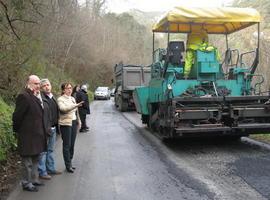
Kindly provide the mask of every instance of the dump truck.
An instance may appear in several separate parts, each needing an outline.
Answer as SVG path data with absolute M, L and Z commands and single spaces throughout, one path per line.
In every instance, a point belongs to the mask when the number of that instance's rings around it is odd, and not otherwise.
M 150 79 L 150 67 L 145 66 L 131 65 L 125 65 L 122 63 L 118 63 L 120 64 L 116 64 L 114 69 L 116 86 L 115 87 L 115 106 L 119 108 L 119 110 L 123 112 L 129 110 L 135 110 L 135 107 L 132 94 L 134 90 L 136 87 L 147 86 Z
M 250 134 L 269 133 L 270 127 L 270 122 L 269 95 L 262 92 L 263 75 L 255 73 L 259 63 L 260 31 L 260 15 L 255 9 L 249 8 L 202 8 L 176 7 L 170 11 L 153 26 L 153 40 L 154 42 L 156 33 L 163 33 L 167 35 L 167 48 L 155 48 L 153 41 L 153 62 L 151 65 L 151 78 L 148 86 L 135 89 L 133 94 L 137 112 L 141 114 L 142 123 L 146 124 L 162 138 L 193 137 L 211 135 L 232 136 L 232 138 L 239 138 Z M 200 26 L 209 34 L 215 34 L 224 35 L 224 46 L 225 52 L 221 52 L 226 56 L 221 61 L 217 59 L 217 51 L 208 51 L 194 50 L 195 55 L 190 77 L 186 78 L 184 75 L 185 62 L 184 55 L 186 51 L 185 46 L 185 41 L 176 40 L 177 36 L 172 37 L 173 34 L 189 34 L 194 26 Z M 228 35 L 249 27 L 253 25 L 257 27 L 257 38 L 255 38 L 254 50 L 241 52 L 237 49 L 230 48 Z M 238 43 L 243 41 L 240 37 Z

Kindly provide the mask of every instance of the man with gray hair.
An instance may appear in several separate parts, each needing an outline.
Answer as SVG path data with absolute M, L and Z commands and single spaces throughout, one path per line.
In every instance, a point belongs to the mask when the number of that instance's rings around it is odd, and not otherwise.
M 49 121 L 49 129 L 50 129 L 48 137 L 47 146 L 47 152 L 43 152 L 41 155 L 39 162 L 39 178 L 47 180 L 51 179 L 51 175 L 58 175 L 62 173 L 56 169 L 55 166 L 54 151 L 56 139 L 56 133 L 58 129 L 59 108 L 58 107 L 57 103 L 51 91 L 52 87 L 50 81 L 47 79 L 42 79 L 41 82 L 42 98 L 44 102 L 48 102 L 49 108 L 50 113 L 48 121 Z
M 16 101 L 16 105 L 15 110 L 12 117 L 13 123 L 13 130 L 17 133 L 18 139 L 18 151 L 22 158 L 23 163 L 25 168 L 25 178 L 22 182 L 23 191 L 24 190 L 32 192 L 37 192 L 38 190 L 37 186 L 43 185 L 38 179 L 38 165 L 39 157 L 40 153 L 46 151 L 46 129 L 44 123 L 43 117 L 44 111 L 44 106 L 41 100 L 40 93 L 40 81 L 39 77 L 35 75 L 30 75 L 27 80 L 27 84 L 24 91 L 18 95 Z

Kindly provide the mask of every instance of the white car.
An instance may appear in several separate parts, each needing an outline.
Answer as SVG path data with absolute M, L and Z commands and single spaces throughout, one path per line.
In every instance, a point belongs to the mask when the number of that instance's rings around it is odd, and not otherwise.
M 94 97 L 95 100 L 100 99 L 105 99 L 109 100 L 110 98 L 110 92 L 109 87 L 99 87 L 95 90 Z

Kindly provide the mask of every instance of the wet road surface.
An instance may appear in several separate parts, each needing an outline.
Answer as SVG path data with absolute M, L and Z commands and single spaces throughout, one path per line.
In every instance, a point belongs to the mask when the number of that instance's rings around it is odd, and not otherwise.
M 144 126 L 143 126 L 135 113 L 124 113 L 124 115 L 131 122 L 142 130 L 144 136 L 157 145 L 159 150 L 164 153 L 169 161 L 176 165 L 180 169 L 188 174 L 199 182 L 205 184 L 210 192 L 214 193 L 214 199 L 222 199 L 245 200 L 270 199 L 270 152 L 268 147 L 268 149 L 255 145 L 251 143 L 247 143 L 245 139 L 241 141 L 232 141 L 227 139 L 219 138 L 182 139 L 174 140 L 175 141 L 162 142 L 151 134 L 150 135 Z
M 63 171 L 62 175 L 55 176 L 50 180 L 45 182 L 45 186 L 41 187 L 39 192 L 35 193 L 23 192 L 19 184 L 7 199 L 12 200 L 50 199 L 55 200 L 83 199 L 96 200 L 165 200 L 169 199 L 176 200 L 226 199 L 234 200 L 243 199 L 247 200 L 270 199 L 270 151 L 238 141 L 232 142 L 228 141 L 208 139 L 200 140 L 177 140 L 164 143 L 148 132 L 147 128 L 141 124 L 139 116 L 135 112 L 120 113 L 114 107 L 112 100 L 108 101 L 96 101 L 91 104 L 91 115 L 87 118 L 90 131 L 86 133 L 78 133 L 75 148 L 74 164 L 76 168 L 75 174 L 68 174 L 64 170 L 61 148 L 61 139 L 58 140 L 56 151 L 57 168 Z

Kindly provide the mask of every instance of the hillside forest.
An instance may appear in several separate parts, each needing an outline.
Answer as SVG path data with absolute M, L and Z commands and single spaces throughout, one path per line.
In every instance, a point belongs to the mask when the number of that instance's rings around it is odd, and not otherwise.
M 107 0 L 87 0 L 83 1 L 75 0 L 0 0 L 0 126 L 0 160 L 4 160 L 8 149 L 17 147 L 11 128 L 11 116 L 15 98 L 22 89 L 28 76 L 33 73 L 42 78 L 50 78 L 55 92 L 59 94 L 59 85 L 66 80 L 76 84 L 87 83 L 92 91 L 98 86 L 103 85 L 113 86 L 113 73 L 114 65 L 121 61 L 125 63 L 140 65 L 150 65 L 152 57 L 152 40 L 151 25 L 162 13 L 157 12 L 149 13 L 135 10 L 125 13 L 118 14 L 107 12 L 106 7 Z M 269 0 L 235 0 L 232 6 L 241 7 L 254 7 L 262 14 L 262 23 L 261 30 L 264 34 L 262 38 L 260 64 L 258 72 L 266 75 L 264 89 L 268 90 L 270 83 L 269 57 L 270 39 L 269 15 L 270 5 Z M 235 48 L 251 50 L 252 42 L 252 33 L 257 29 L 230 36 L 231 43 Z M 223 50 L 224 44 L 219 38 L 213 38 L 213 42 L 219 49 Z

